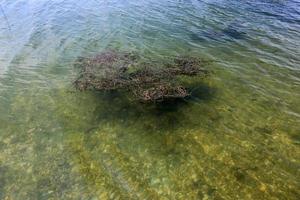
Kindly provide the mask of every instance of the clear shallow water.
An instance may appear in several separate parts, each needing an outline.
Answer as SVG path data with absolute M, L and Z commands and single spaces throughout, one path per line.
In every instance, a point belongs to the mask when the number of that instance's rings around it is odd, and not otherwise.
M 300 4 L 296 1 L 230 1 L 207 0 L 203 1 L 160 1 L 156 0 L 142 1 L 104 1 L 98 0 L 83 2 L 71 1 L 0 1 L 3 13 L 0 9 L 0 199 L 296 199 L 299 195 L 299 176 L 300 153 L 299 147 L 300 121 Z M 105 94 L 93 92 L 75 92 L 70 82 L 77 76 L 72 64 L 78 56 L 89 56 L 107 49 L 115 49 L 138 52 L 144 58 L 150 60 L 164 60 L 176 55 L 192 55 L 211 60 L 211 64 L 207 67 L 211 72 L 208 77 L 198 80 L 189 80 L 189 84 L 198 85 L 192 99 L 186 103 L 169 106 L 147 106 L 129 101 L 121 94 Z

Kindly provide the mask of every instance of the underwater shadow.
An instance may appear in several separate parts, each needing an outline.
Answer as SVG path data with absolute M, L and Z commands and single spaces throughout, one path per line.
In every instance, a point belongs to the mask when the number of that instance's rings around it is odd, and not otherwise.
M 202 83 L 200 83 L 192 85 L 190 90 L 191 92 L 191 96 L 189 98 L 190 101 L 199 101 L 206 102 L 212 100 L 216 94 L 217 90 L 216 88 L 211 87 L 206 84 Z
M 189 127 L 189 121 L 185 117 L 188 107 L 193 106 L 193 102 L 207 102 L 213 99 L 213 98 L 217 90 L 203 83 L 194 83 L 188 87 L 188 90 L 192 95 L 186 98 L 166 100 L 161 102 L 143 103 L 129 99 L 127 93 L 121 91 L 99 92 L 95 92 L 95 98 L 99 100 L 99 105 L 93 113 L 99 123 L 107 122 L 118 123 L 124 126 L 135 126 L 142 130 L 136 132 L 145 131 L 150 133 L 157 132 L 165 132 L 174 131 L 179 128 L 184 127 Z

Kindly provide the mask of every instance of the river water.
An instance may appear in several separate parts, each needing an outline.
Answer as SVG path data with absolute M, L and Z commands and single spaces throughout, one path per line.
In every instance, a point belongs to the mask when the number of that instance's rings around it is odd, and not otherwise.
M 300 4 L 298 0 L 172 0 L 109 0 L 76 1 L 72 0 L 13 0 L 1 0 L 0 9 L 0 199 L 6 200 L 45 199 L 192 199 L 298 199 L 300 195 L 300 140 Z M 207 77 L 189 81 L 196 86 L 191 99 L 177 105 L 147 105 L 130 101 L 121 93 L 81 92 L 74 90 L 72 83 L 78 74 L 73 65 L 77 57 L 92 56 L 108 49 L 137 52 L 141 57 L 156 61 L 175 56 L 190 55 L 212 61 L 205 68 L 210 72 Z

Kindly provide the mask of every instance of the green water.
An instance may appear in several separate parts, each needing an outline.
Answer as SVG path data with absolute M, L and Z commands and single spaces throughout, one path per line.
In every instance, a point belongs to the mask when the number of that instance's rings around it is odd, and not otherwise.
M 78 2 L 73 0 L 63 1 L 8 1 L 0 1 L 4 12 L 0 11 L 0 200 L 85 199 L 228 199 L 298 199 L 300 195 L 300 140 L 300 31 L 299 21 L 300 5 L 295 1 L 221 1 L 217 0 L 195 1 L 137 1 L 96 1 Z M 204 78 L 193 78 L 185 81 L 196 88 L 191 99 L 177 104 L 147 105 L 130 101 L 124 93 L 83 92 L 75 91 L 71 83 L 78 74 L 72 65 L 78 56 L 90 56 L 107 49 L 136 52 L 150 62 L 167 60 L 179 55 L 190 55 L 212 61 L 205 68 L 211 72 Z

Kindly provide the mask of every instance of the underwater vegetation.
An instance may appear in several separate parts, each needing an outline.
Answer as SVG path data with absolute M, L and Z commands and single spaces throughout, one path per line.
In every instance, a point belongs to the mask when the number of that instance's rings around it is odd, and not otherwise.
M 242 23 L 234 22 L 218 30 L 212 29 L 203 30 L 198 32 L 191 32 L 190 35 L 191 40 L 195 41 L 199 41 L 202 42 L 207 40 L 205 39 L 212 40 L 238 40 L 245 39 L 247 35 L 246 31 L 245 31 L 243 26 Z
M 246 33 L 240 30 L 235 29 L 234 27 L 229 26 L 224 29 L 222 31 L 223 34 L 232 38 L 237 39 L 243 39 L 245 37 Z
M 202 75 L 206 75 L 207 71 L 202 67 L 207 63 L 203 60 L 191 57 L 178 57 L 173 60 L 173 63 L 167 63 L 162 66 L 151 66 L 152 64 L 148 63 L 138 62 L 138 56 L 133 54 L 120 52 L 109 50 L 110 51 L 105 51 L 91 58 L 82 58 L 75 64 L 81 68 L 80 74 L 74 83 L 74 84 L 77 89 L 82 91 L 87 90 L 109 91 L 120 90 L 124 90 L 128 91 L 134 99 L 137 99 L 143 102 L 160 102 L 172 99 L 178 99 L 190 96 L 188 89 L 183 85 L 179 83 L 179 78 L 177 77 L 184 76 L 189 77 Z

